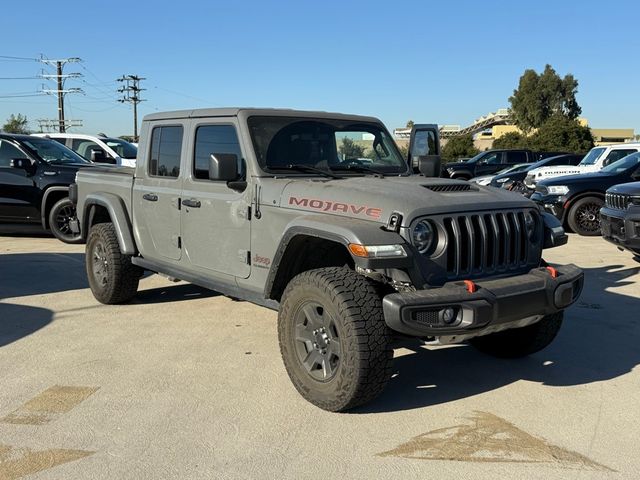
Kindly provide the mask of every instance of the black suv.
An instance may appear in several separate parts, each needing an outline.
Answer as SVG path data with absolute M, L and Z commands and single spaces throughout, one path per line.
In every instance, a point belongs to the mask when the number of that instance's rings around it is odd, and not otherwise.
M 4 134 L 0 133 L 0 224 L 41 225 L 44 229 L 48 229 L 59 239 L 66 243 L 76 243 L 81 241 L 80 235 L 72 233 L 68 223 L 75 218 L 75 209 L 68 197 L 69 185 L 74 182 L 76 173 L 79 168 L 89 167 L 93 165 L 68 148 L 53 140 L 26 135 Z
M 468 160 L 463 162 L 456 162 L 448 163 L 443 166 L 442 176 L 457 179 L 468 180 L 477 176 L 486 175 L 490 175 L 517 164 L 532 163 L 551 156 L 562 154 L 564 152 L 533 152 L 529 150 L 520 149 L 518 150 L 490 150 L 483 152 Z
M 620 248 L 624 248 L 636 254 L 640 260 L 640 181 L 625 184 L 615 185 L 606 191 L 604 207 L 600 210 L 602 236 L 606 240 L 615 244 Z
M 595 236 L 600 235 L 600 210 L 604 203 L 606 190 L 614 185 L 636 181 L 640 179 L 640 152 L 627 156 L 605 167 L 597 172 L 551 178 L 538 182 L 536 190 L 530 198 L 543 206 L 546 211 L 556 216 L 561 222 L 565 223 L 576 233 L 587 236 Z

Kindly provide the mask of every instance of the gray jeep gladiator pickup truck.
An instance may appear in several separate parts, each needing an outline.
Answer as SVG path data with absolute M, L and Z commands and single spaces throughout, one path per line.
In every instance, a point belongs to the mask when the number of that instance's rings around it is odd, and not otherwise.
M 224 294 L 278 310 L 279 343 L 286 370 L 301 396 L 325 410 L 343 411 L 368 402 L 380 394 L 392 373 L 392 338 L 407 336 L 442 344 L 468 341 L 483 352 L 502 357 L 518 357 L 539 351 L 553 340 L 562 324 L 563 310 L 576 301 L 583 284 L 583 272 L 573 265 L 550 267 L 542 260 L 542 249 L 566 243 L 567 238 L 558 221 L 521 195 L 440 177 L 438 127 L 427 125 L 413 127 L 409 158 L 403 158 L 384 125 L 376 118 L 329 113 L 263 109 L 206 109 L 152 114 L 143 119 L 137 164 L 135 169 L 89 169 L 79 172 L 71 193 L 78 211 L 75 227 L 86 240 L 86 270 L 95 299 L 106 304 L 124 303 L 136 295 L 139 279 L 145 270 L 204 286 Z

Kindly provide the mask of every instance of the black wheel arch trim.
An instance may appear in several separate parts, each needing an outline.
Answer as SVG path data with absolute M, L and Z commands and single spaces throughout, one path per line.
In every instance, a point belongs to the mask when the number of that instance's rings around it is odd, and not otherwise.
M 284 255 L 291 241 L 296 237 L 303 236 L 327 240 L 343 245 L 353 260 L 355 265 L 367 269 L 374 269 L 397 268 L 412 270 L 415 264 L 412 250 L 406 247 L 407 256 L 400 258 L 371 259 L 359 257 L 352 255 L 348 248 L 349 243 L 356 243 L 364 245 L 401 244 L 407 243 L 397 232 L 388 232 L 377 228 L 373 235 L 375 241 L 368 242 L 367 236 L 351 231 L 345 231 L 341 233 L 328 231 L 316 226 L 295 225 L 288 228 L 282 236 L 273 258 L 264 288 L 264 296 L 268 299 L 272 298 L 275 282 L 284 259 Z M 386 238 L 386 242 L 380 242 L 381 237 Z
M 69 187 L 67 186 L 48 186 L 42 195 L 40 212 L 41 214 L 41 223 L 44 229 L 47 229 L 47 222 L 48 212 L 46 211 L 46 207 L 47 201 L 51 193 L 56 192 L 67 192 L 68 195 Z

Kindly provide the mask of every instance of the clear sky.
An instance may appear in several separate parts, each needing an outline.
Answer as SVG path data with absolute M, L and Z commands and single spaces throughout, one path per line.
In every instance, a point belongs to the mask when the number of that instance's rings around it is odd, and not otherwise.
M 640 35 L 637 23 L 639 5 L 637 1 L 467 1 L 443 2 L 406 0 L 399 2 L 330 0 L 312 1 L 208 1 L 152 2 L 145 0 L 105 2 L 66 0 L 56 9 L 53 2 L 36 1 L 11 2 L 11 8 L 3 8 L 1 55 L 31 58 L 81 57 L 84 63 L 67 65 L 65 72 L 81 72 L 84 78 L 68 81 L 66 86 L 83 88 L 85 95 L 66 96 L 67 118 L 82 119 L 85 126 L 77 131 L 115 135 L 132 134 L 131 107 L 116 102 L 118 84 L 115 79 L 127 73 L 145 77 L 141 114 L 165 110 L 222 106 L 281 107 L 324 110 L 372 115 L 381 118 L 390 130 L 408 121 L 465 125 L 484 114 L 508 105 L 508 99 L 526 67 L 541 71 L 548 62 L 562 75 L 572 73 L 579 81 L 578 100 L 591 126 L 603 128 L 633 128 L 640 134 L 640 61 Z M 5 97 L 38 92 L 44 81 L 40 79 L 7 80 L 6 77 L 35 77 L 44 66 L 36 61 L 0 59 L 0 122 L 13 113 L 26 113 L 34 130 L 37 118 L 57 118 L 55 97 Z

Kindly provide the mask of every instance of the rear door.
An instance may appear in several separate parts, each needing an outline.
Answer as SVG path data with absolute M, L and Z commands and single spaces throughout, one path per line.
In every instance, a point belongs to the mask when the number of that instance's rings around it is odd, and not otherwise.
M 181 168 L 186 127 L 183 121 L 165 121 L 155 123 L 151 126 L 149 146 L 143 172 L 138 172 L 138 176 L 135 180 L 133 190 L 134 225 L 137 226 L 141 252 L 147 259 L 170 260 L 179 260 L 181 256 L 180 217 L 180 195 L 182 187 Z
M 184 256 L 183 261 L 206 273 L 214 272 L 246 279 L 250 273 L 250 231 L 249 204 L 247 200 L 247 192 L 241 188 L 232 189 L 225 181 L 209 180 L 209 160 L 211 156 L 234 156 L 238 164 L 239 180 L 244 179 L 246 175 L 244 157 L 239 141 L 237 120 L 229 118 L 221 118 L 217 120 L 194 120 L 189 130 L 192 137 L 188 162 L 189 167 L 184 176 L 182 196 L 182 232 Z
M 9 140 L 0 139 L 0 220 L 8 222 L 40 221 L 39 207 L 40 197 L 35 175 L 37 164 Z M 12 159 L 28 159 L 33 168 L 29 170 L 14 168 L 10 166 Z

